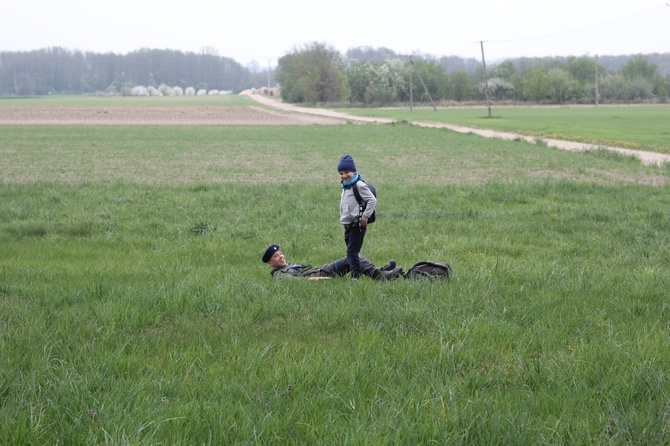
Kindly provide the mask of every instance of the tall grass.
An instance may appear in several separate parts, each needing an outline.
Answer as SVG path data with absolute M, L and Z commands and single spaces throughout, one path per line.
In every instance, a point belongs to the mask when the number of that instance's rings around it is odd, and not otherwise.
M 4 127 L 0 133 L 3 154 L 0 198 L 0 444 L 17 444 L 664 444 L 670 440 L 670 307 L 668 303 L 670 200 L 667 169 L 515 142 L 480 140 L 472 136 L 405 126 L 349 126 L 338 127 L 122 129 L 61 127 Z M 319 264 L 345 255 L 338 223 L 336 161 L 343 152 L 353 154 L 360 170 L 376 184 L 381 199 L 378 219 L 367 235 L 363 253 L 379 265 L 392 257 L 406 267 L 419 260 L 447 261 L 456 272 L 450 281 L 273 281 L 260 257 L 267 244 L 279 243 L 290 261 Z

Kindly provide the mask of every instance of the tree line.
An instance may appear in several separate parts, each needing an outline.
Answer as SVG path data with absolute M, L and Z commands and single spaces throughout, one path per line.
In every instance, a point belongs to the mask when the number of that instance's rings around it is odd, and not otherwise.
M 620 57 L 561 57 L 532 59 L 524 58 L 504 61 L 487 67 L 473 59 L 461 59 L 447 58 L 398 56 L 385 49 L 381 58 L 367 57 L 362 49 L 350 50 L 345 57 L 328 45 L 315 42 L 296 49 L 279 59 L 276 77 L 282 89 L 281 96 L 289 102 L 335 103 L 342 102 L 382 105 L 410 101 L 483 101 L 488 96 L 490 100 L 560 104 L 565 103 L 628 102 L 650 101 L 667 102 L 670 91 L 670 69 L 666 69 L 665 76 L 660 73 L 657 64 L 649 61 L 650 56 L 640 55 L 628 56 L 623 63 Z M 653 56 L 663 61 L 665 69 L 669 64 L 670 54 Z M 618 69 L 608 69 L 605 65 L 617 65 Z
M 135 86 L 158 87 L 162 84 L 174 87 L 239 91 L 249 87 L 252 81 L 250 72 L 233 59 L 219 56 L 212 50 L 197 53 L 168 50 L 142 49 L 124 55 L 112 53 L 103 54 L 90 52 L 73 51 L 58 47 L 25 52 L 0 52 L 0 95 L 9 96 L 13 95 L 80 94 L 102 93 L 113 94 L 129 93 Z
M 150 49 L 142 49 L 127 54 L 80 52 L 57 47 L 25 52 L 0 52 L 0 96 L 22 96 L 52 94 L 132 94 L 139 86 L 164 92 L 172 89 L 216 90 L 237 92 L 267 84 L 272 75 L 280 86 L 283 99 L 290 102 L 308 102 L 353 103 L 383 105 L 414 100 L 419 102 L 431 99 L 442 101 L 483 101 L 488 93 L 490 99 L 498 101 L 524 101 L 538 103 L 588 103 L 601 102 L 667 101 L 670 90 L 670 54 L 659 54 L 624 56 L 523 58 L 490 63 L 485 71 L 480 60 L 453 56 L 402 55 L 385 48 L 358 47 L 341 54 L 328 44 L 315 42 L 294 49 L 278 60 L 276 71 L 245 68 L 233 59 L 220 56 L 212 49 L 205 49 L 200 53 Z

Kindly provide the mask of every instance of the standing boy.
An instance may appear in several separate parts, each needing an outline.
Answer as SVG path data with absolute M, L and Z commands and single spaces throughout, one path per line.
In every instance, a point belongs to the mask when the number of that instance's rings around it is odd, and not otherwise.
M 342 189 L 340 205 L 340 222 L 343 226 L 345 231 L 344 237 L 347 248 L 346 257 L 350 267 L 350 278 L 356 279 L 360 277 L 362 273 L 359 256 L 366 232 L 369 218 L 375 210 L 377 201 L 374 195 L 356 170 L 354 159 L 349 155 L 343 155 L 339 160 L 337 168 L 341 181 Z M 365 208 L 359 204 L 351 187 L 357 182 L 357 188 Z

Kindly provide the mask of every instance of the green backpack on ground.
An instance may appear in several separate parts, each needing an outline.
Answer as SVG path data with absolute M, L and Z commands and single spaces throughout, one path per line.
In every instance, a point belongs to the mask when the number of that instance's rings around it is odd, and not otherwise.
M 423 261 L 415 264 L 406 271 L 403 275 L 404 278 L 414 278 L 447 279 L 451 276 L 452 270 L 450 266 L 446 263 Z

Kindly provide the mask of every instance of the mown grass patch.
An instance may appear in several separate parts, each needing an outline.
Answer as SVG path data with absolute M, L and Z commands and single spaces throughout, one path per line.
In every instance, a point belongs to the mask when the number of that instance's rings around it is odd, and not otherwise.
M 495 119 L 486 119 L 487 113 L 486 108 L 441 108 L 435 111 L 431 108 L 403 109 L 346 109 L 345 112 L 359 115 L 383 117 L 411 121 L 427 121 L 442 122 L 478 128 L 483 128 L 518 133 L 524 135 L 588 143 L 597 146 L 608 146 L 651 151 L 662 153 L 670 153 L 670 133 L 667 128 L 667 123 L 670 119 L 670 106 L 664 105 L 653 106 L 549 107 L 499 107 L 493 106 Z
M 79 126 L 4 126 L 0 135 L 0 166 L 3 183 L 29 183 L 39 181 L 49 183 L 129 182 L 147 184 L 202 184 L 239 183 L 267 185 L 279 182 L 306 181 L 337 186 L 336 162 L 341 154 L 350 153 L 356 158 L 362 172 L 373 182 L 392 183 L 397 182 L 455 184 L 478 184 L 484 182 L 518 182 L 535 176 L 582 181 L 616 181 L 630 177 L 633 182 L 658 184 L 659 176 L 667 177 L 668 170 L 662 166 L 637 166 L 633 163 L 607 162 L 592 153 L 578 154 L 523 142 L 481 138 L 475 135 L 463 135 L 443 129 L 427 129 L 399 123 L 384 125 L 305 126 L 296 127 L 214 126 Z M 592 175 L 597 170 L 607 171 L 607 175 Z

